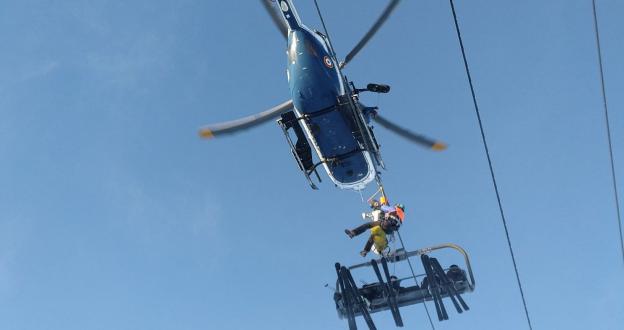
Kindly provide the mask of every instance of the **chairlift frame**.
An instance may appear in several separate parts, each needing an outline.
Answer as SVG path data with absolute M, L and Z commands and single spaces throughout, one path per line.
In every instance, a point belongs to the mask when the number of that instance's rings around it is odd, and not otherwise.
M 433 301 L 436 307 L 437 316 L 440 321 L 448 320 L 448 314 L 443 303 L 443 298 L 449 298 L 459 314 L 470 309 L 460 294 L 473 292 L 476 284 L 468 253 L 457 244 L 447 243 L 408 252 L 401 248 L 387 256 L 346 267 L 336 263 L 335 267 L 338 276 L 334 300 L 339 318 L 347 318 L 350 330 L 358 329 L 355 320 L 356 316 L 362 316 L 370 329 L 376 329 L 370 315 L 382 311 L 391 310 L 396 327 L 403 327 L 403 322 L 399 309 L 405 306 Z M 430 253 L 444 249 L 451 249 L 460 253 L 464 258 L 464 268 L 458 267 L 462 275 L 460 279 L 449 278 L 446 273 L 450 268 L 444 269 L 436 258 L 428 257 Z M 388 264 L 406 261 L 411 257 L 420 257 L 426 274 L 415 275 L 399 279 L 390 275 Z M 378 282 L 364 285 L 360 288 L 356 286 L 351 273 L 353 269 L 372 267 L 376 275 Z M 402 280 L 413 279 L 417 284 L 413 286 L 405 287 L 399 286 Z M 427 276 L 427 287 L 421 287 L 417 278 Z M 385 281 L 377 264 L 381 263 L 385 277 Z

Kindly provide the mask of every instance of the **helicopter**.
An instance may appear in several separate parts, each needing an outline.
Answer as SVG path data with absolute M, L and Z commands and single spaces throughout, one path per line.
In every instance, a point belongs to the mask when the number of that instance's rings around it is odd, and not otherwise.
M 279 117 L 277 121 L 285 136 L 292 154 L 312 189 L 319 189 L 310 177 L 313 173 L 321 183 L 317 168 L 322 166 L 334 185 L 341 189 L 362 190 L 375 179 L 379 182 L 379 168 L 385 168 L 377 141 L 370 125 L 371 120 L 410 141 L 438 151 L 446 148 L 445 144 L 410 131 L 379 115 L 377 107 L 367 107 L 359 101 L 359 92 L 388 93 L 391 87 L 383 84 L 368 84 L 366 88 L 357 89 L 353 83 L 348 81 L 342 70 L 368 42 L 386 21 L 400 1 L 391 0 L 374 24 L 342 62 L 338 61 L 326 29 L 322 33 L 303 24 L 291 0 L 260 0 L 280 31 L 287 39 L 287 78 L 292 99 L 257 114 L 230 121 L 201 128 L 198 134 L 205 139 L 236 133 L 259 125 Z M 318 161 L 314 161 L 311 149 L 315 150 Z M 294 133 L 296 141 L 290 136 Z

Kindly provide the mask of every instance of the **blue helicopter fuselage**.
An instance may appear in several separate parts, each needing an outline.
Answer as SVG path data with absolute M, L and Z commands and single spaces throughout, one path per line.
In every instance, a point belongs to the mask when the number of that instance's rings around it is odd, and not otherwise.
M 288 60 L 287 75 L 295 112 L 297 116 L 306 118 L 300 121 L 308 139 L 316 151 L 332 181 L 340 188 L 357 190 L 362 189 L 375 178 L 376 170 L 369 152 L 363 149 L 354 134 L 359 128 L 353 113 L 349 109 L 339 105 L 338 98 L 347 93 L 338 65 L 331 56 L 328 44 L 324 36 L 302 25 L 290 0 L 283 0 L 279 2 L 282 14 L 289 28 L 287 54 Z

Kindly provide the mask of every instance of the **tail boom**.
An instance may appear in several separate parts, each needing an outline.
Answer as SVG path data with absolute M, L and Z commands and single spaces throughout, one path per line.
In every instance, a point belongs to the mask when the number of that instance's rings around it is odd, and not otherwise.
M 297 12 L 293 5 L 291 0 L 279 0 L 278 5 L 281 13 L 285 21 L 288 26 L 289 30 L 296 30 L 301 28 L 302 26 L 300 19 Z

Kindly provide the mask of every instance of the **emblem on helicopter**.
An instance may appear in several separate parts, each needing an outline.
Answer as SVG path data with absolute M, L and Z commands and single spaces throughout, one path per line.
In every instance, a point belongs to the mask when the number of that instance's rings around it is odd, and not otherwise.
M 281 1 L 280 6 L 282 11 L 287 12 L 289 9 L 289 7 L 287 3 L 285 2 L 287 1 Z
M 333 64 L 330 58 L 328 57 L 330 56 L 324 56 L 323 61 L 326 67 L 331 69 L 332 67 L 333 69 Z

